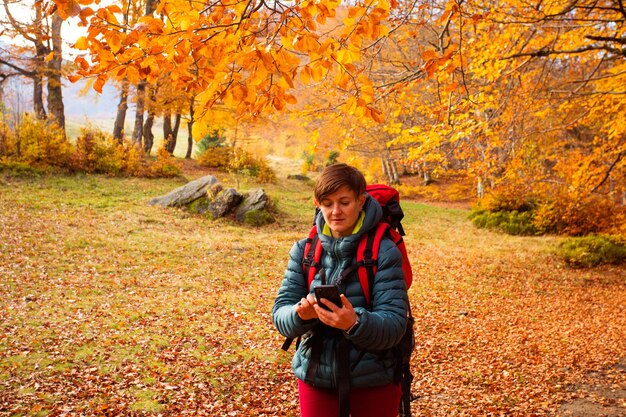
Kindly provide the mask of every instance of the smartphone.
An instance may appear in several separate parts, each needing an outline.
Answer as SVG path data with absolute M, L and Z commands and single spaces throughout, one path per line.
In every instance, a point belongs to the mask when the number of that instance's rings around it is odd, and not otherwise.
M 314 291 L 316 299 L 320 306 L 321 307 L 329 311 L 332 311 L 322 303 L 320 303 L 320 299 L 323 298 L 332 302 L 336 305 L 341 308 L 342 306 L 342 302 L 340 296 L 339 288 L 335 285 L 319 285 L 314 287 Z

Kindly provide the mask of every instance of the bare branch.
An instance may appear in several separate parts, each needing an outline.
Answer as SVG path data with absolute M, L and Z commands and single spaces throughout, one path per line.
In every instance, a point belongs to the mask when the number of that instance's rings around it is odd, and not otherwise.
M 552 49 L 548 47 L 544 47 L 539 50 L 527 52 L 522 52 L 514 54 L 501 58 L 503 60 L 508 60 L 521 57 L 545 57 L 553 55 L 573 55 L 580 54 L 591 51 L 606 51 L 613 54 L 626 57 L 626 48 L 624 49 L 613 48 L 606 45 L 589 45 L 567 50 L 562 50 Z
M 7 0 L 3 0 L 5 12 L 11 24 L 16 31 L 23 37 L 27 40 L 31 42 L 36 42 L 36 39 L 29 35 L 28 31 L 25 29 L 24 25 L 17 21 L 14 17 L 9 8 L 9 3 Z
M 623 151 L 619 153 L 614 161 L 610 166 L 606 172 L 603 178 L 590 192 L 591 193 L 595 192 L 598 189 L 608 180 L 612 171 L 617 165 L 624 156 L 626 152 Z
M 604 42 L 615 42 L 617 43 L 626 45 L 626 37 L 620 37 L 622 38 L 603 36 L 588 35 L 584 37 L 590 40 Z
M 13 69 L 22 75 L 28 77 L 34 77 L 37 73 L 33 71 L 26 70 L 17 66 L 10 62 L 3 59 L 0 59 L 0 64 L 1 64 Z

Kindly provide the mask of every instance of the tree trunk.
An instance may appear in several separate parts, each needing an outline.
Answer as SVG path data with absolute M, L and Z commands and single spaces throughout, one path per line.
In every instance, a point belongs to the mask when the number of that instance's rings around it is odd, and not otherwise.
M 191 159 L 191 156 L 194 142 L 193 137 L 194 112 L 194 106 L 195 100 L 193 97 L 191 100 L 189 114 L 190 115 L 190 119 L 188 125 L 188 135 L 187 150 L 185 158 L 187 159 Z
M 4 82 L 8 79 L 9 75 L 4 73 L 0 73 L 0 105 L 3 110 L 4 106 Z
M 136 99 L 136 107 L 134 128 L 132 136 L 132 143 L 138 147 L 142 147 L 143 129 L 144 120 L 145 102 L 145 97 L 146 81 L 140 81 L 137 86 Z
M 177 138 L 181 122 L 182 117 L 181 113 L 177 113 L 175 117 L 175 121 L 172 133 L 172 139 L 173 139 L 171 143 L 172 147 L 171 152 L 173 154 L 175 150 L 177 142 Z
M 175 140 L 173 134 L 172 124 L 171 117 L 171 113 L 167 112 L 163 116 L 163 128 L 164 148 L 168 153 L 172 154 L 175 146 Z M 172 147 L 172 142 L 174 143 Z
M 423 171 L 423 184 L 424 186 L 428 185 L 432 183 L 432 178 L 429 171 L 425 169 Z
M 388 162 L 386 158 L 381 158 L 382 160 L 382 165 L 383 175 L 389 179 L 389 171 Z
M 62 54 L 62 49 L 61 26 L 63 22 L 57 11 L 52 17 L 51 29 L 52 43 L 52 50 L 53 56 L 48 65 L 47 81 L 48 87 L 48 95 L 47 100 L 49 113 L 53 120 L 64 132 L 65 128 L 65 119 L 61 77 L 62 63 L 63 59 Z
M 37 31 L 34 38 L 35 51 L 36 55 L 35 57 L 36 67 L 33 72 L 34 91 L 33 92 L 33 106 L 36 117 L 41 120 L 45 120 L 47 117 L 46 111 L 44 106 L 43 91 L 43 73 L 45 66 L 45 58 L 49 52 L 48 49 L 44 43 L 42 35 L 40 31 Z M 42 7 L 40 3 L 36 3 L 35 7 L 36 19 L 37 22 L 41 22 L 43 19 Z
M 395 185 L 399 184 L 400 183 L 399 178 L 396 162 L 393 160 L 390 162 L 392 174 L 392 184 Z
M 399 178 L 396 165 L 394 161 L 386 157 L 382 159 L 383 165 L 383 172 L 386 177 L 389 184 L 399 184 Z
M 175 119 L 174 126 L 172 126 L 172 121 L 170 113 L 166 113 L 163 119 L 164 147 L 169 154 L 173 154 L 176 147 L 177 141 L 177 137 L 180 125 L 181 119 L 181 114 L 179 113 L 175 114 Z
M 148 155 L 150 154 L 153 146 L 154 140 L 154 136 L 152 130 L 155 114 L 151 111 L 150 111 L 147 118 L 143 128 L 144 146 L 144 152 Z
M 156 9 L 157 0 L 147 0 L 146 3 L 146 16 L 149 16 L 153 14 L 153 13 Z
M 147 109 L 147 113 L 148 115 L 143 129 L 144 143 L 144 151 L 148 156 L 151 152 L 152 148 L 154 144 L 154 136 L 152 130 L 156 114 L 155 113 L 156 89 L 154 86 L 148 86 L 150 91 L 149 98 L 145 105 Z
M 179 130 L 182 116 L 181 113 L 177 113 L 175 117 L 175 121 L 173 131 L 173 136 L 176 140 Z
M 482 179 L 483 178 L 479 176 L 477 179 L 477 195 L 478 199 L 483 199 L 484 197 L 485 192 L 484 183 Z
M 128 100 L 129 82 L 125 77 L 122 81 L 121 86 L 120 97 L 117 108 L 117 112 L 113 132 L 113 137 L 120 143 L 122 143 L 124 136 L 125 121 L 126 115 L 128 108 Z
M 33 91 L 33 110 L 36 118 L 40 120 L 44 120 L 48 117 L 44 106 L 43 93 L 43 77 L 39 75 L 34 75 L 32 78 L 34 84 Z

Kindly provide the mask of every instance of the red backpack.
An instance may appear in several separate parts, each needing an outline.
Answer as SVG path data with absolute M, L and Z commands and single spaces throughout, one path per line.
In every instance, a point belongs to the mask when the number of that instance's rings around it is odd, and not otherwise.
M 402 254 L 403 260 L 402 266 L 407 289 L 412 285 L 412 270 L 403 239 L 405 234 L 401 222 L 404 215 L 399 203 L 399 191 L 389 186 L 381 184 L 368 185 L 366 191 L 370 196 L 378 201 L 383 210 L 383 216 L 378 225 L 361 238 L 357 249 L 356 264 L 341 272 L 341 281 L 356 270 L 368 305 L 371 305 L 371 290 L 377 269 L 378 255 L 381 241 L 384 236 L 388 236 L 396 245 Z M 304 247 L 304 255 L 302 261 L 302 267 L 303 273 L 307 279 L 309 288 L 320 266 L 319 262 L 323 251 L 315 224 L 310 231 Z

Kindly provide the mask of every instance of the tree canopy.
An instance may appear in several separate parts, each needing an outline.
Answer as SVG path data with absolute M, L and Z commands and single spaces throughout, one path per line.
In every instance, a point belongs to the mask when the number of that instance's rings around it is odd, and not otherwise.
M 623 211 L 614 209 L 626 203 L 626 88 L 626 6 L 618 0 L 499 1 L 442 0 L 392 1 L 382 0 L 347 2 L 332 0 L 282 2 L 244 1 L 187 2 L 180 0 L 163 0 L 146 9 L 155 11 L 133 21 L 119 18 L 135 4 L 123 1 L 104 6 L 90 0 L 56 0 L 58 11 L 64 18 L 77 17 L 89 32 L 74 45 L 86 53 L 77 58 L 78 76 L 96 76 L 95 88 L 99 91 L 107 80 L 119 79 L 156 84 L 166 73 L 168 86 L 194 96 L 196 119 L 209 118 L 216 105 L 231 107 L 239 114 L 253 117 L 277 110 L 301 110 L 311 106 L 327 111 L 315 124 L 341 130 L 339 134 L 319 132 L 313 137 L 320 148 L 351 152 L 361 156 L 388 156 L 406 166 L 417 166 L 431 174 L 453 171 L 467 172 L 475 182 L 479 196 L 497 190 L 497 205 L 515 208 L 540 202 L 547 211 L 559 211 L 559 216 L 576 215 L 585 204 L 584 216 L 594 216 L 594 210 L 609 211 L 623 221 Z M 590 229 L 619 229 L 604 223 Z M 546 223 L 555 221 L 546 214 Z

